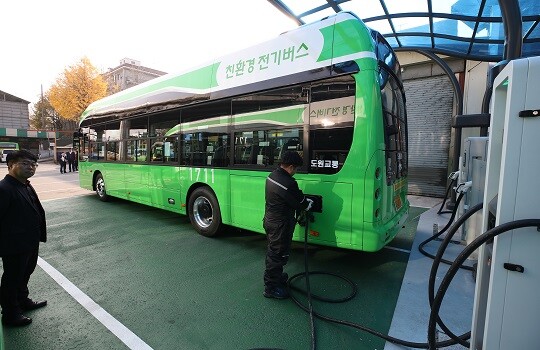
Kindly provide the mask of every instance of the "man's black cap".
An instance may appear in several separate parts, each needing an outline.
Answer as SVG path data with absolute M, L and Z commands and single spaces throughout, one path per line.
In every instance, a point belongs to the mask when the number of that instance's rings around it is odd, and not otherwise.
M 298 167 L 303 165 L 303 160 L 301 156 L 295 151 L 287 151 L 282 154 L 282 157 L 280 163 L 287 166 L 292 165 Z

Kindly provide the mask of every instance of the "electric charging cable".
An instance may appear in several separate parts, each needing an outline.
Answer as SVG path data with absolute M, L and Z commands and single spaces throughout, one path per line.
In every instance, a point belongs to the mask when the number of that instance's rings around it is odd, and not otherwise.
M 310 275 L 309 270 L 307 246 L 307 239 L 309 223 L 310 221 L 314 220 L 312 214 L 307 211 L 302 211 L 301 215 L 303 215 L 305 219 L 299 219 L 299 221 L 303 221 L 305 225 L 304 242 L 304 262 L 305 270 L 304 274 L 305 278 L 306 291 L 308 302 L 308 311 L 310 318 L 311 340 L 311 349 L 314 350 L 316 349 L 316 343 L 315 324 L 313 308 L 312 301 L 312 296 L 309 277 Z M 287 282 L 290 288 L 290 282 L 296 275 Z
M 464 183 L 460 183 L 455 189 L 459 194 L 457 199 L 451 216 L 444 228 L 440 231 L 429 238 L 420 243 L 418 248 L 420 252 L 424 255 L 433 259 L 435 259 L 436 256 L 426 251 L 424 248 L 425 245 L 441 236 L 446 230 L 450 228 L 454 221 L 460 203 L 464 195 L 472 186 L 472 180 Z M 475 270 L 473 267 L 464 265 L 460 268 L 474 272 Z M 440 256 L 439 261 L 449 265 L 450 265 L 454 262 L 441 258 Z M 457 232 L 457 229 L 460 225 L 455 228 Z M 470 218 L 469 214 L 466 218 Z M 461 224 L 464 224 L 464 219 L 463 221 Z M 451 236 L 453 237 L 455 231 Z
M 442 258 L 446 249 L 450 243 L 454 235 L 462 224 L 477 212 L 483 208 L 483 203 L 480 203 L 472 207 L 453 224 L 444 239 L 440 245 L 431 267 L 428 283 L 428 297 L 430 308 L 433 306 L 435 291 L 435 281 L 437 276 L 437 272 L 441 262 L 447 263 L 447 260 L 443 259 Z M 470 344 L 465 341 L 470 338 L 470 332 L 464 334 L 458 337 L 452 332 L 448 328 L 441 319 L 437 315 L 437 323 L 441 328 L 451 339 L 468 348 Z M 451 265 L 455 262 L 451 262 Z
M 314 323 L 314 319 L 316 318 L 330 322 L 347 326 L 366 332 L 392 343 L 412 348 L 429 349 L 429 343 L 412 342 L 389 336 L 360 324 L 334 318 L 317 313 L 312 306 L 312 299 L 334 303 L 338 303 L 345 302 L 354 298 L 357 292 L 357 288 L 354 282 L 347 278 L 340 275 L 328 272 L 316 271 L 309 272 L 307 248 L 307 240 L 309 229 L 309 222 L 313 221 L 311 213 L 305 212 L 300 215 L 298 221 L 301 225 L 305 224 L 304 229 L 304 254 L 305 272 L 296 274 L 290 277 L 288 281 L 289 290 L 295 290 L 307 294 L 308 302 L 308 306 L 306 306 L 291 293 L 290 297 L 300 308 L 309 313 L 310 317 L 311 333 L 311 349 L 316 350 L 316 336 Z M 349 295 L 339 299 L 329 299 L 314 295 L 310 296 L 311 292 L 309 277 L 310 273 L 312 275 L 316 274 L 329 275 L 337 277 L 347 282 L 351 287 L 352 291 Z M 306 292 L 292 285 L 292 281 L 303 276 L 306 278 Z M 456 340 L 452 339 L 434 343 L 440 347 L 445 347 L 458 344 Z M 470 331 L 469 334 L 462 335 L 463 339 L 470 337 Z
M 430 242 L 438 238 L 445 232 L 450 228 L 454 221 L 457 211 L 459 205 L 464 195 L 464 192 L 461 192 L 456 201 L 456 204 L 453 211 L 451 216 L 444 228 L 419 244 L 418 249 L 423 255 L 428 257 L 432 259 L 436 259 L 436 256 L 428 252 L 423 247 Z M 440 261 L 449 265 L 453 262 L 448 260 L 441 258 Z M 465 265 L 461 267 L 467 270 L 474 271 L 472 267 Z
M 451 173 L 448 177 L 451 180 L 448 186 L 445 194 L 444 199 L 439 209 L 438 214 L 451 213 L 451 211 L 443 211 L 444 206 L 448 198 L 449 193 L 453 185 L 457 180 L 458 179 L 459 171 L 456 171 Z M 456 206 L 459 204 L 457 203 L 454 205 Z
M 436 327 L 439 311 L 446 292 L 452 280 L 459 269 L 461 264 L 478 248 L 483 244 L 491 240 L 497 236 L 505 232 L 521 228 L 536 226 L 538 231 L 540 231 L 540 219 L 522 219 L 505 223 L 495 227 L 487 231 L 472 241 L 456 258 L 454 262 L 449 268 L 442 281 L 438 289 L 431 308 L 430 316 L 428 326 L 428 339 L 429 349 L 433 350 L 437 349 L 436 334 Z
M 305 306 L 291 293 L 291 299 L 301 308 L 310 314 L 312 349 L 316 349 L 314 318 L 352 327 L 376 336 L 395 344 L 416 348 L 434 350 L 456 344 L 460 344 L 468 348 L 470 344 L 464 340 L 470 338 L 470 331 L 458 337 L 452 333 L 444 324 L 438 315 L 444 297 L 452 280 L 463 263 L 478 247 L 502 233 L 519 228 L 536 226 L 540 232 L 540 219 L 530 219 L 518 220 L 500 225 L 479 236 L 462 251 L 451 265 L 437 290 L 437 294 L 433 297 L 436 274 L 445 250 L 450 242 L 452 237 L 463 223 L 474 214 L 483 208 L 483 203 L 479 203 L 473 207 L 455 222 L 440 246 L 430 272 L 429 287 L 428 287 L 431 311 L 428 326 L 428 343 L 420 343 L 407 341 L 389 336 L 359 324 L 333 318 L 316 313 L 313 309 L 311 297 L 324 301 L 337 302 L 342 302 L 350 300 L 356 295 L 357 289 L 355 283 L 342 276 L 332 273 L 316 271 L 310 272 L 308 267 L 307 240 L 310 219 L 305 219 L 304 253 L 305 272 L 297 274 L 289 278 L 288 285 L 290 289 L 304 292 L 300 289 L 291 285 L 293 280 L 302 276 L 306 276 L 306 290 L 309 306 Z M 345 280 L 351 285 L 353 292 L 349 296 L 336 300 L 330 300 L 314 295 L 310 296 L 311 292 L 309 278 L 309 274 L 323 274 L 336 276 Z M 437 324 L 452 339 L 436 342 L 436 328 Z

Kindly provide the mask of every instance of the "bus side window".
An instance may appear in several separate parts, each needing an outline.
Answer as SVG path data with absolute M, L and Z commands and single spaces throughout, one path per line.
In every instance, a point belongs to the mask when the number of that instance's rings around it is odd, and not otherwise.
M 177 137 L 168 137 L 166 138 L 157 138 L 152 140 L 152 144 L 150 152 L 150 161 L 158 163 L 177 163 L 178 159 L 177 145 Z
M 236 142 L 235 147 L 235 164 L 265 165 L 269 165 L 270 163 L 268 156 L 270 143 L 267 139 L 267 131 L 251 131 L 249 132 L 237 133 L 235 138 Z
M 219 135 L 212 154 L 211 155 L 211 165 L 218 167 L 225 167 L 229 165 L 229 160 L 228 143 L 227 139 L 228 135 Z
M 252 164 L 253 146 L 254 145 L 248 145 L 241 148 L 242 151 L 240 161 L 239 163 L 242 164 Z
M 355 99 L 356 83 L 353 77 L 348 75 L 342 75 L 311 84 L 310 117 L 310 153 L 308 166 L 311 173 L 328 174 L 338 173 L 342 168 L 352 143 L 355 114 Z
M 159 162 L 163 161 L 163 142 L 162 142 L 157 141 L 152 144 L 151 155 L 151 159 L 150 157 L 151 162 Z
M 352 142 L 353 130 L 352 126 L 347 128 L 329 129 L 320 129 L 310 131 L 310 154 L 309 172 L 313 173 L 328 174 L 335 174 L 342 168 L 349 151 L 348 151 Z
M 259 150 L 257 158 L 257 164 L 262 165 L 268 166 L 269 165 L 273 165 L 275 161 L 274 155 L 276 147 L 275 145 L 275 141 L 271 139 L 267 141 L 263 141 L 259 143 Z
M 235 136 L 234 141 L 234 164 L 250 164 L 250 161 L 252 152 L 253 132 L 249 131 L 250 132 L 236 132 L 234 136 Z
M 278 159 L 281 159 L 283 153 L 290 150 L 299 151 L 301 151 L 301 143 L 299 138 L 291 138 L 286 141 L 280 149 Z
M 166 138 L 163 145 L 163 149 L 164 161 L 167 162 L 172 162 L 177 163 L 178 161 L 178 138 L 176 137 L 169 137 L 167 138 Z
M 239 132 L 235 133 L 235 155 L 234 164 L 241 164 L 261 166 L 270 166 L 277 165 L 283 152 L 290 150 L 298 151 L 302 155 L 303 148 L 302 139 L 302 128 L 292 128 L 290 129 L 263 130 L 244 132 Z

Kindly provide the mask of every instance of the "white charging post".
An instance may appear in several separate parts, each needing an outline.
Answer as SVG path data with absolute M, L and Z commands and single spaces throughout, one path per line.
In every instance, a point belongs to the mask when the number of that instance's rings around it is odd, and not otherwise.
M 540 57 L 512 60 L 495 79 L 493 95 L 484 199 L 482 233 L 494 226 L 520 219 L 540 219 L 540 114 Z M 496 237 L 492 244 L 485 244 L 480 248 L 472 323 L 471 350 L 540 349 L 540 234 L 534 226 L 506 232 Z

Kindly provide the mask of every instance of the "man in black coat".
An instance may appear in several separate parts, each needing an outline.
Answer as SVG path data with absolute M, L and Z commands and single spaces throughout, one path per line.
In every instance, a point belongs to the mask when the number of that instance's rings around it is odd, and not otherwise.
M 310 199 L 305 197 L 293 176 L 303 163 L 301 156 L 295 151 L 286 151 L 283 155 L 278 168 L 267 177 L 265 188 L 265 215 L 263 221 L 268 243 L 265 264 L 264 280 L 265 288 L 263 295 L 268 298 L 284 299 L 289 296 L 286 286 L 288 275 L 282 271 L 288 261 L 293 233 L 296 225 L 295 212 L 299 210 L 309 210 L 314 202 Z
M 46 242 L 46 224 L 45 213 L 36 193 L 27 178 L 34 176 L 37 165 L 37 156 L 25 150 L 20 150 L 7 155 L 8 173 L 0 183 L 0 254 L 3 264 L 3 273 L 0 286 L 0 304 L 2 308 L 2 323 L 7 326 L 24 326 L 29 324 L 33 321 L 21 313 L 25 311 L 32 310 L 46 305 L 46 301 L 36 302 L 29 298 L 28 282 L 37 264 L 39 242 Z
M 75 171 L 75 163 L 76 153 L 75 153 L 72 148 L 69 153 L 68 151 L 67 158 L 68 165 L 69 171 L 70 172 Z

